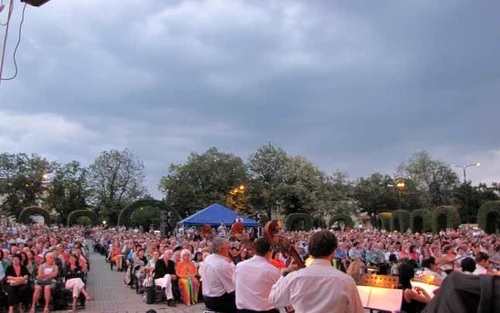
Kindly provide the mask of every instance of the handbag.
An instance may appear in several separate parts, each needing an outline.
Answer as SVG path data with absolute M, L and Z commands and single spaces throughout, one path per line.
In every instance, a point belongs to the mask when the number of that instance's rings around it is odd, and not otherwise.
M 36 282 L 37 285 L 44 286 L 50 285 L 54 282 L 50 279 L 37 279 Z

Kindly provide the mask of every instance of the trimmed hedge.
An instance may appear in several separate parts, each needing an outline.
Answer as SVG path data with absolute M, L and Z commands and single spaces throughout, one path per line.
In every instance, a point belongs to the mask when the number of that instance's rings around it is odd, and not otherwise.
M 434 209 L 432 215 L 432 227 L 434 232 L 436 233 L 446 228 L 457 228 L 460 224 L 460 216 L 457 208 L 453 206 L 441 206 Z M 440 218 L 446 218 L 446 225 L 440 225 Z
M 391 221 L 393 214 L 392 212 L 382 212 L 377 215 L 377 228 L 382 229 L 389 231 L 391 230 Z
M 344 221 L 345 226 L 350 228 L 354 228 L 355 223 L 354 222 L 350 216 L 345 214 L 336 214 L 330 218 L 328 226 L 331 228 L 335 222 L 340 221 Z
M 37 206 L 31 206 L 24 208 L 20 213 L 18 218 L 18 222 L 27 224 L 31 222 L 30 217 L 30 216 L 37 215 L 42 215 L 44 218 L 44 224 L 50 224 L 51 220 L 50 212 L 45 209 L 42 208 Z
M 410 223 L 410 228 L 411 228 L 413 232 L 431 232 L 432 230 L 432 213 L 430 210 L 426 209 L 418 209 L 411 212 Z M 417 219 L 421 219 L 422 221 L 422 227 L 421 229 L 417 229 L 417 224 L 419 223 L 416 223 Z
M 97 225 L 98 223 L 98 215 L 94 212 L 90 210 L 75 210 L 68 215 L 67 220 L 67 226 L 69 227 L 77 223 L 80 217 L 88 217 L 91 221 L 93 225 Z
M 141 199 L 133 202 L 123 209 L 120 212 L 117 225 L 120 226 L 130 226 L 130 217 L 135 210 L 142 207 L 150 206 L 157 207 L 163 211 L 171 211 L 173 214 L 174 225 L 181 220 L 181 217 L 176 210 L 172 209 L 168 209 L 166 205 L 163 201 L 158 200 L 149 198 Z
M 312 217 L 308 214 L 304 213 L 294 213 L 287 215 L 285 222 L 286 229 L 287 231 L 302 230 L 306 230 L 306 231 L 310 230 L 314 228 L 314 221 Z M 301 220 L 305 221 L 304 222 L 304 229 L 295 229 L 296 223 L 296 222 Z
M 400 232 L 404 232 L 409 228 L 410 224 L 410 212 L 406 210 L 396 210 L 392 212 L 392 215 L 390 221 L 390 225 L 391 231 L 395 231 L 396 230 Z
M 488 201 L 483 204 L 478 211 L 478 223 L 479 227 L 487 233 L 500 233 L 500 201 Z

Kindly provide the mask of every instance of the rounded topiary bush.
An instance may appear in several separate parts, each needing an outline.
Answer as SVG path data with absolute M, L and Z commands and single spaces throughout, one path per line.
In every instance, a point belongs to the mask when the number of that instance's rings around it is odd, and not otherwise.
M 393 215 L 392 212 L 382 212 L 377 215 L 377 228 L 382 229 L 389 231 L 391 230 L 391 220 Z
M 94 211 L 88 210 L 75 210 L 68 215 L 67 220 L 67 227 L 71 226 L 76 223 L 77 224 L 84 225 L 79 222 L 80 217 L 86 217 L 91 221 L 86 220 L 85 219 L 86 223 L 91 223 L 88 225 L 94 225 L 98 224 L 98 216 Z
M 392 212 L 392 216 L 390 222 L 390 227 L 392 231 L 396 230 L 401 232 L 405 232 L 410 226 L 410 212 L 406 210 L 396 210 Z
M 36 206 L 30 206 L 25 208 L 21 211 L 19 215 L 18 220 L 20 223 L 24 223 L 26 224 L 31 222 L 30 217 L 34 215 L 39 215 L 43 216 L 45 225 L 46 224 L 50 224 L 51 220 L 50 212 L 47 210 L 43 208 Z
M 340 226 L 340 222 L 344 222 L 343 223 L 345 227 L 354 228 L 354 222 L 350 216 L 345 214 L 337 214 L 333 216 L 332 216 L 329 221 L 329 228 L 330 228 L 337 222 L 339 222 L 339 226 Z
M 168 208 L 165 203 L 165 202 L 158 200 L 150 198 L 145 198 L 134 201 L 120 211 L 118 218 L 118 226 L 130 226 L 131 222 L 130 218 L 133 212 L 138 209 L 142 207 L 156 207 L 163 211 L 168 211 L 172 212 L 172 216 L 175 224 L 182 219 L 178 212 L 176 210 Z
M 314 221 L 312 217 L 308 214 L 304 213 L 292 213 L 287 216 L 285 222 L 286 230 L 290 231 L 303 230 L 307 231 L 312 229 L 314 226 Z
M 430 210 L 426 209 L 418 209 L 411 212 L 410 223 L 410 228 L 411 228 L 413 232 L 431 232 L 432 230 L 432 213 Z
M 457 228 L 460 224 L 460 216 L 457 208 L 453 206 L 441 206 L 434 209 L 432 213 L 432 228 L 434 232 L 438 232 L 444 229 L 449 228 Z
M 480 208 L 478 212 L 478 226 L 482 229 L 487 233 L 500 233 L 500 201 L 488 201 L 483 204 Z

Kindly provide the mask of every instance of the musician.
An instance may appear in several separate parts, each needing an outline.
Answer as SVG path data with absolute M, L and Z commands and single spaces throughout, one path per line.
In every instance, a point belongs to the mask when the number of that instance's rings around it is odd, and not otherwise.
M 239 313 L 252 313 L 256 312 L 279 313 L 268 301 L 269 294 L 273 285 L 276 283 L 281 276 L 281 271 L 269 262 L 272 254 L 271 245 L 267 239 L 263 238 L 259 238 L 255 242 L 256 255 L 250 259 L 241 262 L 237 264 L 233 279 L 236 289 L 236 304 Z
M 441 285 L 442 282 L 444 278 L 438 273 L 439 269 L 437 265 L 436 264 L 436 260 L 434 257 L 430 256 L 430 257 L 422 261 L 422 266 L 423 270 L 419 271 L 420 276 L 421 275 L 432 275 L 434 278 L 432 283 L 435 285 Z
M 203 278 L 202 291 L 206 307 L 211 310 L 226 313 L 236 313 L 237 311 L 235 301 L 235 286 L 232 279 L 235 267 L 229 258 L 229 249 L 230 245 L 228 239 L 217 237 L 212 240 L 212 253 L 205 258 L 203 264 L 203 269 L 201 275 Z
M 478 252 L 475 257 L 476 265 L 476 270 L 472 273 L 475 275 L 481 275 L 488 274 L 490 270 L 489 271 L 490 266 L 489 259 L 489 255 L 483 252 Z
M 277 282 L 272 288 L 269 297 L 269 302 L 276 307 L 282 307 L 293 306 L 296 313 L 363 313 L 364 311 L 354 280 L 349 276 L 331 266 L 331 262 L 334 257 L 334 252 L 337 246 L 337 240 L 334 234 L 326 230 L 322 230 L 313 234 L 309 240 L 308 248 L 309 252 L 314 258 L 310 266 L 282 277 Z

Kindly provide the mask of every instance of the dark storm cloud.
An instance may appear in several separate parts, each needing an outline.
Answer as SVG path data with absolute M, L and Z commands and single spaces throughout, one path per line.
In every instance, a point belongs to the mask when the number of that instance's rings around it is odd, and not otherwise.
M 326 170 L 345 169 L 354 176 L 366 175 L 375 170 L 392 171 L 398 163 L 418 150 L 426 149 L 448 162 L 466 162 L 470 158 L 496 159 L 500 148 L 495 131 L 500 108 L 498 100 L 500 93 L 500 27 L 497 16 L 500 4 L 495 1 L 334 1 L 143 1 L 126 5 L 121 1 L 88 1 L 83 3 L 53 2 L 38 10 L 30 10 L 19 57 L 21 69 L 20 78 L 0 88 L 0 110 L 28 118 L 30 114 L 49 113 L 64 117 L 61 127 L 81 127 L 86 133 L 83 139 L 76 138 L 70 146 L 47 144 L 47 153 L 65 158 L 82 155 L 89 160 L 102 148 L 134 148 L 145 161 L 148 169 L 148 183 L 152 189 L 170 162 L 181 162 L 190 151 L 201 151 L 213 145 L 245 157 L 263 143 L 273 141 L 294 154 L 304 154 Z M 13 145 L 8 139 L 1 147 L 23 149 L 23 145 Z M 7 137 L 30 130 L 23 129 L 9 129 Z M 499 171 L 495 165 L 490 165 L 488 178 Z

